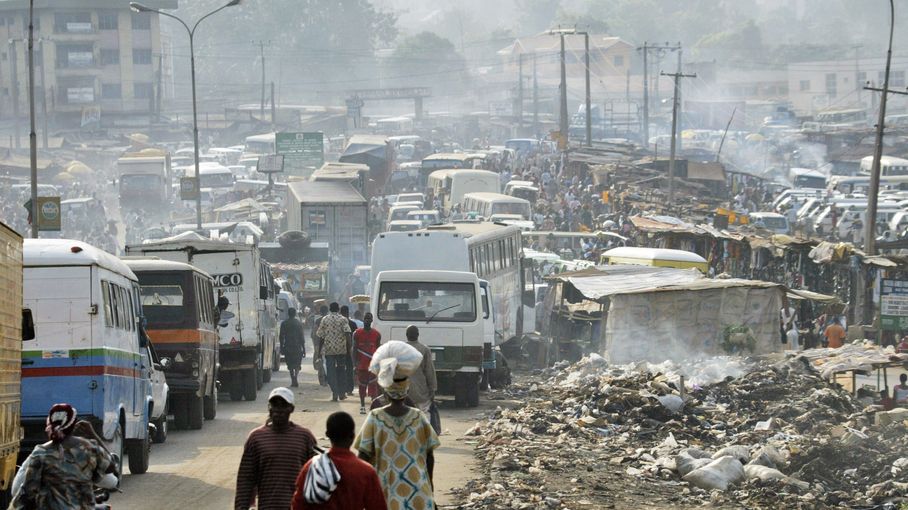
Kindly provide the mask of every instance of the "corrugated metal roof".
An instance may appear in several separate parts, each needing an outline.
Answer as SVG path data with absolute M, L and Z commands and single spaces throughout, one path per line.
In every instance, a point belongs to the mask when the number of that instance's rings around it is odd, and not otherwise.
M 348 182 L 342 181 L 298 181 L 288 183 L 289 191 L 294 199 L 300 202 L 308 204 L 362 204 L 366 203 L 366 199 L 352 186 Z

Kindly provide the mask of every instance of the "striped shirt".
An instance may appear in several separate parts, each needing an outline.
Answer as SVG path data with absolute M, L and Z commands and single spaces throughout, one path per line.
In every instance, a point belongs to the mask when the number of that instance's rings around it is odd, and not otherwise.
M 258 497 L 258 510 L 289 509 L 292 500 L 296 478 L 304 465 L 315 453 L 316 439 L 310 431 L 291 422 L 284 431 L 276 431 L 269 425 L 260 426 L 250 433 L 245 444 L 242 459 L 238 470 L 235 501 L 235 510 L 245 510 L 254 504 L 254 497 Z

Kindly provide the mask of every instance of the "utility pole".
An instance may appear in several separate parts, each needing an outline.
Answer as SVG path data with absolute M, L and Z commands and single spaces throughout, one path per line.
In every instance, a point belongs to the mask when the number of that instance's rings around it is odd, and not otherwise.
M 9 54 L 11 69 L 11 78 L 13 101 L 13 110 L 15 133 L 15 143 L 14 147 L 18 150 L 21 146 L 20 139 L 21 135 L 20 131 L 19 102 L 19 79 L 17 67 L 17 55 L 15 45 L 15 39 L 10 39 L 9 42 L 10 49 Z
M 648 54 L 649 48 L 646 42 L 642 48 L 643 52 L 643 124 L 642 128 L 643 134 L 643 145 L 644 147 L 648 146 L 649 140 L 649 96 L 648 91 L 649 87 L 648 82 Z
M 560 112 L 559 126 L 560 134 L 564 144 L 567 145 L 568 140 L 569 122 L 568 117 L 566 72 L 565 49 L 565 35 L 562 31 L 560 34 L 560 75 L 561 79 Z
M 533 135 L 536 136 L 539 131 L 538 122 L 539 112 L 538 93 L 537 70 L 537 55 L 534 51 L 533 58 Z
M 671 207 L 673 200 L 674 171 L 676 151 L 677 125 L 678 111 L 678 99 L 680 95 L 680 78 L 695 78 L 697 74 L 669 73 L 660 72 L 660 74 L 666 76 L 673 77 L 674 81 L 674 89 L 672 113 L 672 132 L 670 148 L 669 170 L 668 199 L 668 206 Z
M 584 35 L 585 41 L 585 97 L 586 119 L 586 139 L 588 148 L 592 146 L 591 102 L 590 71 L 590 60 L 589 37 L 589 33 L 584 31 L 576 33 Z
M 514 111 L 514 116 L 516 116 L 518 121 L 518 134 L 522 131 L 523 125 L 523 103 L 524 99 L 523 82 L 523 60 L 524 54 L 520 53 L 518 56 L 518 81 L 517 96 Z
M 676 73 L 681 74 L 682 72 L 682 54 L 681 43 L 679 42 L 677 46 L 677 68 Z M 676 87 L 677 95 L 674 100 L 679 110 L 683 113 L 683 109 L 682 96 L 680 87 Z M 678 132 L 683 133 L 683 116 L 679 114 L 677 122 L 678 126 L 677 127 Z M 682 152 L 683 137 L 681 136 L 677 136 L 677 150 Z
M 271 130 L 276 133 L 276 116 L 275 93 L 275 84 L 272 80 L 271 85 Z
M 28 82 L 30 126 L 29 139 L 30 153 L 31 201 L 32 223 L 31 228 L 32 238 L 38 238 L 38 225 L 39 221 L 38 214 L 39 210 L 38 203 L 37 162 L 37 142 L 35 122 L 34 65 L 34 0 L 29 0 L 29 19 L 27 47 L 28 51 Z
M 261 40 L 257 43 L 260 47 L 261 69 L 261 91 L 260 114 L 260 121 L 263 121 L 264 117 L 266 93 L 266 83 L 265 56 L 264 52 L 265 42 Z
M 870 189 L 868 195 L 868 206 L 865 219 L 864 244 L 864 251 L 869 256 L 875 255 L 876 220 L 880 179 L 882 150 L 887 99 L 889 91 L 889 79 L 891 63 L 893 34 L 894 30 L 894 1 L 890 0 L 890 31 L 883 85 L 880 91 L 880 102 L 879 113 L 876 130 L 875 144 L 871 174 Z
M 855 55 L 854 66 L 855 64 L 854 75 L 855 89 L 857 96 L 857 101 L 860 108 L 863 108 L 862 97 L 862 85 L 859 79 L 860 68 L 859 61 L 859 49 L 863 46 L 859 44 L 856 44 L 851 47 L 854 49 Z

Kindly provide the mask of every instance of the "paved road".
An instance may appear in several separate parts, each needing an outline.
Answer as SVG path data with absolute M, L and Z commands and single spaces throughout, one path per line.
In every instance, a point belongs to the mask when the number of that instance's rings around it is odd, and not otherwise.
M 128 508 L 134 510 L 160 510 L 170 508 L 190 508 L 196 510 L 232 508 L 236 475 L 245 439 L 249 431 L 266 422 L 266 397 L 273 387 L 289 384 L 289 375 L 284 366 L 258 394 L 257 401 L 232 402 L 227 398 L 220 398 L 217 419 L 207 422 L 201 431 L 171 431 L 166 443 L 152 446 L 150 471 L 142 475 L 126 474 L 122 484 L 123 493 L 114 495 L 110 500 L 114 508 Z M 476 423 L 480 414 L 496 407 L 502 402 L 490 403 L 483 401 L 479 408 L 465 410 L 453 409 L 453 403 L 441 398 L 443 433 L 441 437 L 442 446 L 437 450 L 435 474 L 436 496 L 440 505 L 453 503 L 449 489 L 462 486 L 471 476 L 475 464 L 471 445 L 463 440 L 463 433 Z M 324 423 L 330 413 L 340 409 L 353 415 L 359 426 L 364 418 L 359 415 L 359 398 L 337 403 L 330 402 L 330 390 L 317 386 L 317 379 L 309 361 L 296 392 L 297 406 L 291 420 L 313 431 L 322 446 L 330 444 L 324 434 Z

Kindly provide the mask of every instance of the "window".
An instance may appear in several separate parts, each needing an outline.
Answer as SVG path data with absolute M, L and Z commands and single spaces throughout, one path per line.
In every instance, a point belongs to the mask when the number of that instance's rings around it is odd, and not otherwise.
M 54 18 L 54 31 L 57 33 L 93 33 L 93 29 L 90 12 L 78 12 L 76 13 L 55 13 Z M 35 18 L 36 23 L 38 18 Z
M 67 45 L 61 44 L 57 46 L 56 59 L 56 68 L 91 68 L 95 63 L 92 44 L 69 44 Z
M 98 15 L 98 25 L 100 30 L 118 30 L 118 12 L 100 12 Z
M 809 91 L 810 89 L 810 80 L 801 80 L 799 83 L 799 90 L 803 92 L 804 91 Z
M 152 62 L 152 53 L 151 49 L 133 49 L 133 63 L 136 65 L 150 65 Z
M 828 73 L 825 77 L 826 90 L 826 94 L 831 97 L 835 97 L 837 94 L 837 77 L 836 73 Z
M 133 30 L 151 30 L 151 15 L 148 13 L 132 13 L 132 17 L 131 24 Z
M 100 49 L 100 61 L 102 65 L 118 65 L 120 61 L 120 53 L 118 49 Z
M 624 65 L 624 56 L 622 55 L 618 55 L 613 58 L 614 67 L 623 67 Z
M 148 99 L 152 97 L 152 84 L 148 82 L 140 82 L 134 84 L 134 99 Z
M 122 99 L 121 85 L 119 84 L 101 84 L 101 99 Z
M 890 82 L 889 84 L 890 88 L 896 87 L 900 88 L 905 87 L 905 71 L 891 71 L 890 76 Z
M 106 281 L 102 281 L 102 287 L 101 285 L 104 311 L 104 318 L 105 326 L 109 327 L 113 326 L 112 318 L 113 316 L 113 312 L 112 305 L 109 294 L 109 288 L 110 284 Z
M 378 316 L 382 320 L 431 320 L 435 322 L 473 322 L 477 319 L 475 288 L 474 284 L 466 283 L 418 282 L 382 282 L 380 290 Z

